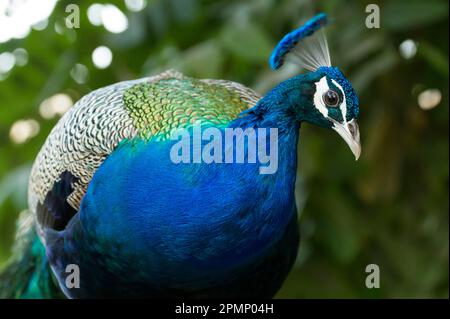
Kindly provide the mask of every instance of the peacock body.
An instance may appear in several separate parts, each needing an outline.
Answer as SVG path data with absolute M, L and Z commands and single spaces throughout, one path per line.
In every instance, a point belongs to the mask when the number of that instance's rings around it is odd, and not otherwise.
M 358 101 L 351 85 L 339 70 L 326 61 L 313 66 L 313 71 L 284 81 L 263 97 L 247 87 L 231 81 L 191 78 L 172 70 L 151 77 L 118 83 L 92 92 L 78 101 L 53 129 L 38 155 L 32 169 L 29 185 L 29 212 L 21 218 L 16 253 L 7 269 L 0 277 L 0 296 L 26 298 L 50 298 L 64 296 L 71 298 L 144 297 L 179 297 L 200 298 L 223 297 L 272 297 L 279 289 L 295 261 L 299 242 L 294 190 L 297 171 L 297 145 L 301 122 L 307 122 L 336 130 L 359 157 L 359 133 L 355 120 L 358 114 Z M 248 130 L 253 129 L 260 148 L 269 148 L 271 129 L 277 129 L 277 164 L 275 172 L 264 174 L 255 162 L 228 162 L 224 159 L 230 151 L 237 159 L 237 148 L 228 149 L 224 142 L 210 154 L 217 161 L 176 163 L 170 155 L 178 142 L 172 133 L 182 130 L 191 133 L 198 124 L 224 134 L 230 128 L 239 129 L 235 140 L 248 138 Z M 319 15 L 281 41 L 271 58 L 272 67 L 278 68 L 291 53 L 302 58 L 295 50 L 326 22 L 326 15 Z M 79 287 L 67 287 L 67 265 L 76 265 L 79 269 Z M 250 139 L 243 143 L 245 156 L 251 153 Z M 189 146 L 190 158 L 195 158 L 196 146 Z M 207 146 L 209 140 L 200 140 L 200 149 Z

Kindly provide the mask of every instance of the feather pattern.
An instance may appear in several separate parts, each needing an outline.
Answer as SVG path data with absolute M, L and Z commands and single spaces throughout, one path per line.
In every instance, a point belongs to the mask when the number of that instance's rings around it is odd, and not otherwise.
M 192 119 L 207 121 L 208 117 L 212 119 L 228 110 L 223 120 L 230 119 L 244 109 L 256 104 L 260 96 L 252 90 L 235 82 L 220 80 L 194 80 L 172 69 L 155 76 L 131 81 L 121 82 L 89 93 L 74 105 L 55 126 L 38 155 L 33 166 L 30 178 L 28 200 L 31 215 L 37 216 L 38 209 L 45 205 L 46 198 L 58 183 L 72 190 L 69 195 L 63 197 L 69 206 L 76 212 L 94 174 L 98 168 L 122 140 L 134 138 L 146 130 L 147 138 L 154 134 L 165 132 L 167 137 L 170 126 L 166 125 L 175 118 L 184 121 Z M 176 90 L 168 90 L 168 85 L 186 85 L 190 86 L 180 90 L 180 94 L 189 92 L 193 87 L 198 89 L 197 96 L 201 96 L 210 89 L 208 97 L 214 98 L 216 92 L 223 92 L 221 97 L 229 97 L 224 110 L 216 110 L 222 105 L 217 98 L 216 103 L 200 106 L 196 109 L 183 109 L 183 95 L 176 96 Z M 44 241 L 42 225 L 53 226 L 54 220 L 51 215 L 51 209 L 46 208 L 38 220 L 38 231 Z M 133 92 L 146 90 L 153 90 L 153 95 L 147 94 L 142 98 L 150 100 L 137 103 L 133 108 L 127 107 L 127 99 L 132 99 Z M 65 183 L 61 184 L 62 176 L 69 173 L 74 177 Z M 170 96 L 164 96 L 165 92 L 172 92 Z M 172 127 L 176 127 L 178 122 L 172 122 Z M 139 123 L 143 119 L 146 123 Z

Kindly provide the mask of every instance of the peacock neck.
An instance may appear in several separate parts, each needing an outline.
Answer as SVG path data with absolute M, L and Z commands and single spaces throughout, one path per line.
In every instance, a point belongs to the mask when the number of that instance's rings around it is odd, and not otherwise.
M 268 225 L 265 238 L 273 239 L 281 236 L 286 226 L 295 216 L 295 185 L 297 173 L 297 149 L 301 119 L 293 112 L 294 108 L 290 103 L 297 103 L 289 98 L 291 83 L 282 83 L 263 97 L 254 107 L 241 113 L 240 117 L 231 122 L 229 127 L 245 129 L 252 128 L 257 130 L 262 129 L 263 134 L 270 134 L 270 129 L 275 129 L 277 133 L 276 141 L 278 154 L 277 159 L 278 163 L 277 170 L 271 174 L 263 174 L 257 169 L 258 165 L 248 166 L 242 169 L 239 165 L 230 166 L 230 170 L 240 171 L 241 175 L 233 174 L 233 176 L 248 177 L 247 181 L 252 185 L 251 192 L 257 194 L 254 198 L 262 202 L 260 197 L 264 197 L 264 207 L 254 210 L 249 216 L 260 225 Z M 267 137 L 265 142 L 269 143 L 273 142 L 272 138 Z
M 239 117 L 230 123 L 229 127 L 238 127 L 244 130 L 248 128 L 257 129 L 265 129 L 268 133 L 272 128 L 277 131 L 277 142 L 279 162 L 279 174 L 274 174 L 273 178 L 278 178 L 281 176 L 294 176 L 294 182 L 297 168 L 297 147 L 302 116 L 295 112 L 296 106 L 299 102 L 296 98 L 292 98 L 293 94 L 291 94 L 292 90 L 301 82 L 302 77 L 300 76 L 285 81 L 281 83 L 259 100 L 255 106 L 241 113 Z M 271 140 L 267 138 L 268 143 Z

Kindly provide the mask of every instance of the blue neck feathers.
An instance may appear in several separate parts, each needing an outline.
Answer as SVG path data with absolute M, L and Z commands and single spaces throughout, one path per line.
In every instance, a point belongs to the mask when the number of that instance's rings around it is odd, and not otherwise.
M 299 75 L 283 82 L 270 91 L 253 107 L 241 113 L 239 117 L 230 124 L 231 127 L 242 127 L 240 128 L 251 127 L 278 128 L 281 134 L 295 134 L 297 133 L 304 116 L 307 111 L 304 107 L 308 104 L 301 100 L 305 94 L 309 95 L 312 92 L 305 92 L 308 87 L 302 85 L 304 81 L 308 81 L 308 75 Z M 292 147 L 292 145 L 287 145 L 287 147 Z

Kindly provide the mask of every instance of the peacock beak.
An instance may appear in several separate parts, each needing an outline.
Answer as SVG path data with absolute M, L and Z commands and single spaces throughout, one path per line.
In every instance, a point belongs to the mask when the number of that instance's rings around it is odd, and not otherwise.
M 360 156 L 361 152 L 361 148 L 359 128 L 357 123 L 355 118 L 348 122 L 340 123 L 334 120 L 332 128 L 343 138 L 350 148 L 355 157 L 356 160 L 358 160 Z

